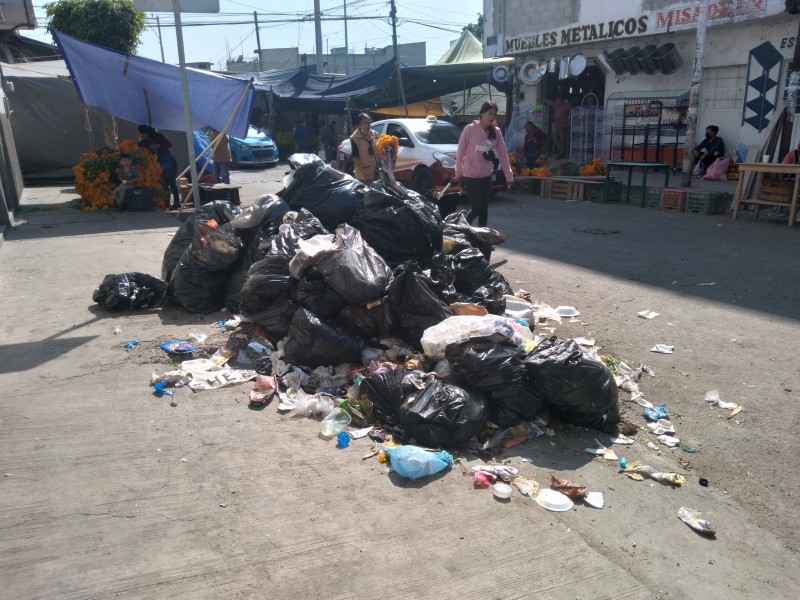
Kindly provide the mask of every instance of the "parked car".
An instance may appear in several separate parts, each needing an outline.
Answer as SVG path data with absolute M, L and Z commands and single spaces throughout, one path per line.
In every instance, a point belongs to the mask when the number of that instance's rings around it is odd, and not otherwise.
M 423 195 L 432 190 L 441 190 L 455 175 L 455 159 L 461 131 L 457 126 L 432 116 L 424 118 L 401 118 L 376 121 L 372 123 L 372 127 L 379 135 L 386 134 L 398 137 L 399 147 L 394 173 L 397 181 Z M 338 146 L 337 157 L 337 169 L 353 175 L 354 169 L 351 153 L 351 141 L 346 139 Z M 494 187 L 501 190 L 506 180 L 501 171 L 497 171 Z M 452 186 L 449 191 L 456 192 L 459 188 Z
M 228 137 L 232 158 L 233 167 L 250 166 L 268 166 L 277 164 L 279 160 L 279 154 L 277 146 L 267 131 L 250 124 L 245 138 Z M 208 128 L 202 130 L 210 136 Z

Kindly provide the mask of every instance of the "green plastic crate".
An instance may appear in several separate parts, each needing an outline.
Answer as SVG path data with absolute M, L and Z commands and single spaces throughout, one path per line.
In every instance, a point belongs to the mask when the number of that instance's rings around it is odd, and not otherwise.
M 648 187 L 645 191 L 645 206 L 648 208 L 653 208 L 660 209 L 661 207 L 662 191 L 664 190 L 661 188 L 656 188 Z M 633 192 L 632 195 L 633 198 Z
M 689 192 L 686 196 L 686 200 L 685 209 L 687 213 L 712 214 L 722 214 L 726 213 L 731 203 L 732 197 L 730 193 L 724 192 Z
M 599 202 L 604 201 L 603 197 L 605 186 L 605 182 L 600 183 L 584 183 L 584 201 Z M 623 187 L 622 183 L 615 181 L 609 181 L 609 194 L 608 201 L 618 201 L 621 199 L 623 191 Z

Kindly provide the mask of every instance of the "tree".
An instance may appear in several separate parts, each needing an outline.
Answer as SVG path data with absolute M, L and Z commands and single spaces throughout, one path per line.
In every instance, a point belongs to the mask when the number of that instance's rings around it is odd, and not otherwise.
M 61 0 L 44 5 L 49 20 L 47 29 L 54 29 L 81 40 L 129 54 L 134 54 L 140 43 L 140 37 L 145 28 L 145 13 L 136 10 L 133 0 Z M 104 142 L 111 147 L 116 143 L 112 118 L 108 115 L 103 116 Z
M 483 45 L 484 19 L 483 14 L 478 13 L 477 16 L 477 22 L 469 24 L 462 29 L 468 31 L 474 35 Z

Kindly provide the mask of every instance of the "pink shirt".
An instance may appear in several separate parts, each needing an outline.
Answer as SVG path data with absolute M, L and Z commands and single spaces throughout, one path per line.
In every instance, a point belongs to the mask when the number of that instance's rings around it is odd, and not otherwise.
M 456 160 L 455 177 L 480 178 L 491 176 L 493 169 L 492 161 L 484 158 L 483 153 L 490 150 L 494 151 L 506 178 L 506 182 L 510 184 L 513 180 L 513 176 L 506 147 L 500 130 L 496 128 L 496 135 L 494 139 L 488 138 L 488 132 L 479 125 L 480 121 L 476 120 L 464 127 L 459 141 Z

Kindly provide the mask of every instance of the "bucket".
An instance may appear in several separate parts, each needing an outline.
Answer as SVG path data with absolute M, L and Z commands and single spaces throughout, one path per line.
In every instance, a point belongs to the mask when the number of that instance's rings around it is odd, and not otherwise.
M 682 64 L 682 60 L 674 44 L 670 42 L 671 43 L 666 43 L 658 47 L 653 54 L 653 59 L 663 74 L 670 74 L 676 71 Z
M 633 46 L 626 51 L 620 56 L 626 66 L 628 71 L 633 76 L 642 72 L 642 67 L 636 57 L 641 48 L 637 46 Z
M 609 54 L 606 59 L 608 63 L 612 68 L 616 75 L 623 75 L 628 72 L 628 69 L 621 57 L 625 51 L 623 48 L 618 48 Z
M 571 60 L 569 56 L 565 56 L 560 59 L 559 74 L 558 79 L 562 80 L 570 77 L 570 62 Z
M 601 69 L 605 74 L 609 74 L 613 69 L 608 61 L 609 55 L 607 51 L 603 50 L 595 58 L 596 63 Z
M 649 75 L 655 74 L 660 69 L 653 58 L 653 55 L 656 49 L 656 45 L 652 44 L 641 49 L 636 55 L 636 59 L 645 73 Z

